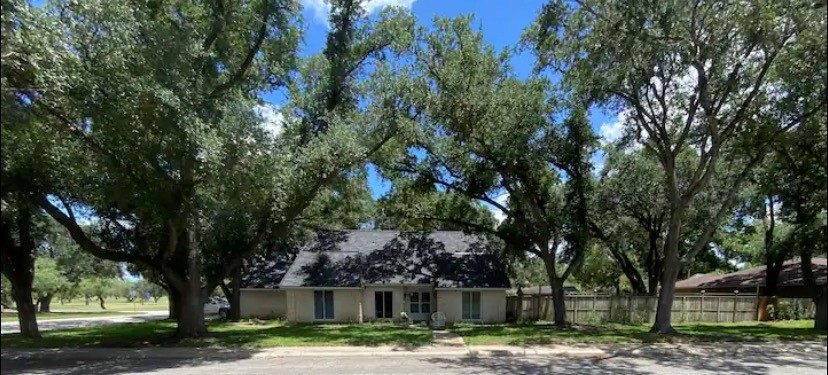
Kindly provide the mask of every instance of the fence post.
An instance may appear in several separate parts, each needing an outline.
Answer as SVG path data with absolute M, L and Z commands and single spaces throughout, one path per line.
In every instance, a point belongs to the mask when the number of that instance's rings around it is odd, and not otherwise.
M 721 306 L 721 296 L 717 297 L 717 312 L 716 321 L 717 323 L 720 322 Z
M 732 322 L 736 322 L 737 309 L 738 299 L 738 295 L 737 293 L 735 297 L 734 295 L 733 311 Z
M 632 295 L 628 295 L 627 302 L 627 307 L 628 323 L 632 323 Z
M 682 323 L 684 319 L 685 321 L 688 314 L 686 308 L 686 301 L 687 297 L 686 296 L 682 296 L 682 303 L 680 313 Z
M 608 299 L 608 316 L 607 320 L 608 322 L 612 322 L 613 320 L 613 304 L 615 297 L 616 296 L 610 296 Z
M 573 307 L 574 311 L 573 312 L 573 317 L 572 321 L 573 323 L 577 323 L 578 313 L 578 302 L 579 302 L 577 297 L 575 297 L 572 299 L 573 303 L 571 304 L 575 305 Z
M 540 320 L 540 305 L 541 297 L 540 292 L 535 298 L 535 320 Z
M 594 319 L 597 317 L 596 304 L 597 295 L 594 294 L 593 296 L 592 303 L 592 319 Z

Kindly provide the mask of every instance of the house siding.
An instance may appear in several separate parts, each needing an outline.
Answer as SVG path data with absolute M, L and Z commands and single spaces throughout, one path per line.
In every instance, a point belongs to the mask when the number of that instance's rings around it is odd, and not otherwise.
M 376 321 L 375 310 L 374 291 L 391 291 L 393 295 L 393 319 L 398 321 L 401 311 L 408 311 L 407 300 L 404 295 L 408 292 L 415 289 L 398 286 L 389 287 L 375 286 L 369 286 L 364 289 L 287 289 L 285 295 L 285 315 L 288 320 L 296 322 L 327 322 L 332 320 L 314 320 L 314 290 L 333 290 L 334 296 L 334 322 L 349 323 L 359 322 L 360 301 L 362 305 L 362 321 Z M 505 321 L 506 315 L 506 290 L 479 290 L 469 289 L 465 291 L 477 291 L 481 293 L 481 319 L 474 322 L 496 323 Z M 462 321 L 462 290 L 437 290 L 436 295 L 436 304 L 432 308 L 445 314 L 447 323 Z
M 318 289 L 292 289 L 286 290 L 287 312 L 287 319 L 296 322 L 314 322 L 318 321 L 323 322 L 327 321 L 344 322 L 359 322 L 359 306 L 362 299 L 362 291 L 355 289 L 330 289 L 320 288 Z M 314 290 L 332 290 L 334 301 L 334 320 L 318 320 L 314 319 Z
M 264 318 L 286 318 L 286 292 L 282 290 L 264 289 L 242 289 L 240 292 L 240 313 L 242 317 L 247 318 L 253 317 Z
M 481 320 L 472 320 L 476 322 L 493 323 L 504 322 L 506 317 L 506 294 L 505 290 L 479 290 L 470 289 L 466 290 L 437 290 L 438 310 L 445 314 L 447 322 L 456 322 L 463 321 L 462 316 L 462 291 L 480 292 L 481 298 Z
M 379 286 L 367 286 L 364 290 L 362 297 L 363 303 L 363 317 L 365 321 L 372 321 L 377 320 L 375 305 L 375 292 L 380 291 L 391 291 L 393 300 L 392 309 L 392 315 L 391 319 L 395 320 L 399 320 L 401 311 L 406 311 L 404 296 L 404 288 L 400 286 L 387 287 Z

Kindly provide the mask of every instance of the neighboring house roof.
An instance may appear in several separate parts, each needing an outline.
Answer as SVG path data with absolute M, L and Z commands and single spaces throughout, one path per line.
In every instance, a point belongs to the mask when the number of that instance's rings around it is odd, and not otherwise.
M 514 292 L 516 295 L 519 289 L 523 295 L 552 295 L 552 288 L 548 285 L 543 286 L 530 286 L 520 287 L 514 290 Z M 572 286 L 563 286 L 564 294 L 572 294 L 580 292 L 576 287 Z
M 441 231 L 422 233 L 415 232 L 405 233 L 394 231 L 341 231 L 320 233 L 316 239 L 300 252 L 280 283 L 280 287 L 357 287 L 367 284 L 429 284 L 434 280 L 438 288 L 510 288 L 505 266 L 497 255 L 491 249 L 485 237 L 450 231 Z
M 684 280 L 679 281 L 675 284 L 677 289 L 730 288 L 749 287 L 765 287 L 766 266 L 761 266 L 721 275 L 700 274 Z M 780 272 L 778 286 L 783 287 L 796 286 L 800 286 L 804 285 L 800 263 L 799 259 L 795 259 L 784 262 Z M 814 277 L 818 285 L 825 285 L 828 274 L 828 266 L 826 262 L 826 258 L 813 258 L 812 261 Z

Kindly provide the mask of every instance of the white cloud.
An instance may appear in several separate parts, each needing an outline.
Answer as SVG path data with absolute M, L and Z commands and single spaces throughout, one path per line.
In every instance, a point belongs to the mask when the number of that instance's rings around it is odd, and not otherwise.
M 411 8 L 415 0 L 367 0 L 363 5 L 366 10 L 369 14 L 375 11 L 381 10 L 385 7 L 390 6 L 395 6 L 407 8 Z
M 625 135 L 629 130 L 634 132 L 635 124 L 632 109 L 627 108 L 621 111 L 617 116 L 615 121 L 602 124 L 599 128 L 600 144 L 604 146 L 618 143 Z M 638 134 L 639 139 L 632 139 L 623 145 L 625 152 L 631 152 L 640 149 L 642 146 L 641 142 L 647 139 L 647 135 L 644 131 Z M 603 160 L 601 160 L 600 167 L 603 167 Z
M 261 125 L 263 129 L 276 139 L 283 131 L 285 119 L 284 116 L 277 106 L 266 103 L 264 104 L 258 104 L 253 108 L 257 115 L 261 117 L 262 121 Z
M 621 139 L 624 134 L 624 129 L 625 125 L 626 115 L 628 112 L 625 111 L 618 114 L 616 121 L 609 123 L 604 123 L 600 126 L 599 130 L 600 140 L 602 144 L 607 144 L 616 142 Z
M 505 213 L 496 207 L 493 206 L 489 206 L 490 211 L 492 212 L 498 224 L 502 223 L 507 217 Z M 496 202 L 502 205 L 507 206 L 507 201 L 509 197 L 509 193 L 505 193 L 495 198 Z
M 329 27 L 328 20 L 331 7 L 327 1 L 323 0 L 301 0 L 302 5 L 313 13 L 315 19 L 319 22 Z M 365 10 L 370 14 L 376 11 L 379 11 L 388 6 L 395 6 L 407 8 L 411 8 L 415 0 L 365 0 L 362 5 Z

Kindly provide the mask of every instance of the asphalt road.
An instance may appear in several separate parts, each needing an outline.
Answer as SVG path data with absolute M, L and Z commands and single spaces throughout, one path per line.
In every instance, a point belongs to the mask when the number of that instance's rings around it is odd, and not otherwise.
M 130 316 L 122 316 L 104 317 L 69 319 L 47 320 L 38 321 L 39 331 L 77 328 L 122 323 L 134 323 L 167 318 L 168 311 L 151 311 L 142 315 Z M 15 321 L 0 323 L 0 334 L 19 333 L 19 323 Z
M 827 369 L 825 346 L 821 350 L 799 351 L 782 355 L 775 347 L 786 343 L 767 344 L 767 355 L 762 355 L 761 350 L 742 355 L 726 356 L 702 354 L 697 355 L 652 353 L 637 351 L 602 360 L 582 359 L 506 357 L 446 357 L 352 357 L 347 356 L 262 358 L 223 360 L 197 359 L 138 359 L 132 360 L 116 359 L 89 361 L 67 360 L 1 360 L 0 365 L 3 374 L 170 374 L 182 375 L 193 374 L 242 374 L 247 375 L 281 373 L 294 375 L 313 374 L 450 374 L 605 374 L 609 373 L 638 374 L 825 374 Z

